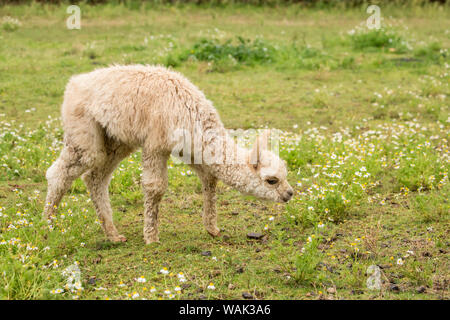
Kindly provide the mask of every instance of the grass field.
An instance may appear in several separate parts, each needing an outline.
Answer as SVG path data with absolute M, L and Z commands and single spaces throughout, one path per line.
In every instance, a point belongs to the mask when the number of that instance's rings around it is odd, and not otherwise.
M 242 299 L 244 295 L 256 299 L 449 299 L 449 246 L 449 83 L 450 8 L 433 6 L 405 8 L 381 7 L 382 29 L 378 31 L 365 29 L 366 8 L 347 10 L 306 9 L 294 6 L 274 9 L 262 7 L 201 8 L 189 7 L 128 8 L 121 6 L 81 7 L 81 30 L 66 29 L 66 7 L 32 5 L 28 6 L 0 6 L 0 299 Z M 143 199 L 140 186 L 140 152 L 123 161 L 114 175 L 110 188 L 116 226 L 129 240 L 119 244 L 106 241 L 83 183 L 78 179 L 63 200 L 57 218 L 47 222 L 41 218 L 46 192 L 45 171 L 60 153 L 63 134 L 58 116 L 65 85 L 70 76 L 112 64 L 165 64 L 185 74 L 213 101 L 227 128 L 279 128 L 282 157 L 289 163 L 289 179 L 297 192 L 293 200 L 284 206 L 241 195 L 222 183 L 218 188 L 219 225 L 224 236 L 213 240 L 201 226 L 201 183 L 188 167 L 170 162 L 169 187 L 161 205 L 160 244 L 145 245 L 142 236 Z M 381 290 L 369 290 L 366 285 L 371 265 L 381 266 Z M 80 284 L 70 276 L 75 265 L 81 272 Z M 259 241 L 246 238 L 249 231 L 264 235 Z

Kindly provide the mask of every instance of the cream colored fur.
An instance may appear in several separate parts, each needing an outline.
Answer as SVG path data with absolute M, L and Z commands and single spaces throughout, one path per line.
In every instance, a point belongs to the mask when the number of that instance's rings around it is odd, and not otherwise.
M 267 136 L 260 137 L 252 150 L 242 149 L 228 136 L 216 110 L 202 92 L 180 74 L 162 67 L 136 65 L 132 66 L 114 66 L 75 76 L 71 78 L 66 88 L 62 108 L 62 117 L 64 132 L 64 147 L 59 157 L 47 171 L 48 190 L 44 215 L 48 218 L 54 215 L 59 202 L 74 180 L 81 175 L 88 189 L 106 235 L 111 241 L 126 241 L 125 237 L 119 234 L 113 223 L 111 207 L 108 194 L 108 188 L 112 173 L 120 162 L 138 147 L 142 148 L 143 173 L 142 182 L 145 200 L 144 223 L 144 239 L 146 243 L 158 241 L 158 207 L 168 184 L 167 161 L 175 144 L 169 135 L 178 128 L 184 128 L 193 133 L 195 123 L 199 123 L 202 130 L 213 130 L 216 134 L 203 141 L 205 145 L 215 143 L 222 135 L 226 144 L 233 147 L 224 149 L 224 158 L 229 158 L 238 153 L 244 156 L 245 162 L 231 163 L 191 164 L 203 183 L 204 204 L 203 221 L 207 231 L 215 237 L 219 234 L 215 206 L 216 197 L 215 190 L 218 178 L 244 193 L 251 194 L 263 199 L 285 202 L 292 197 L 293 192 L 286 179 L 286 167 L 283 161 L 267 149 Z

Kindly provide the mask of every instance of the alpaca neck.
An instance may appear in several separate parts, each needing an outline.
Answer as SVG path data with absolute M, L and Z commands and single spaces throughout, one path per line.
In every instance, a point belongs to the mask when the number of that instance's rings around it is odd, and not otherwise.
M 251 189 L 250 177 L 253 175 L 249 162 L 250 151 L 241 147 L 235 143 L 234 139 L 224 132 L 223 143 L 220 144 L 222 147 L 221 153 L 217 154 L 221 156 L 214 161 L 208 165 L 208 160 L 203 164 L 212 175 L 241 192 L 248 193 Z
M 201 148 L 203 153 L 201 166 L 208 172 L 225 183 L 244 193 L 248 193 L 251 189 L 251 177 L 254 174 L 249 164 L 250 151 L 239 146 L 235 141 L 228 133 L 215 110 L 211 107 L 207 112 L 202 113 L 199 127 L 202 139 Z

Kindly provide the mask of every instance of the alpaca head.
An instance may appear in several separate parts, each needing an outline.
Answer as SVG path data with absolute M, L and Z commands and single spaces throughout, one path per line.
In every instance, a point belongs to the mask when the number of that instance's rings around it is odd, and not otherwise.
M 287 181 L 287 172 L 286 163 L 275 154 L 268 149 L 270 132 L 266 131 L 263 135 L 258 138 L 253 148 L 249 153 L 249 165 L 251 173 L 249 176 L 248 187 L 248 192 L 253 195 L 259 198 L 280 202 L 288 202 L 292 197 L 294 193 L 292 188 Z

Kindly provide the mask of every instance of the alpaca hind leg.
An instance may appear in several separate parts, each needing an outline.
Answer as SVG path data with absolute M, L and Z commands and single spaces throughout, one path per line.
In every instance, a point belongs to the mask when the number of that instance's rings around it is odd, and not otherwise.
M 87 168 L 80 160 L 80 156 L 76 150 L 70 146 L 66 145 L 63 149 L 59 157 L 46 172 L 46 178 L 48 182 L 48 186 L 45 206 L 43 216 L 48 219 L 51 216 L 55 215 L 58 206 L 63 196 L 71 186 L 73 181 L 81 175 Z
M 63 196 L 69 189 L 73 181 L 88 169 L 93 167 L 98 162 L 102 162 L 105 152 L 103 144 L 104 138 L 104 131 L 96 121 L 83 113 L 73 113 L 67 112 L 63 118 L 65 135 L 64 136 L 64 147 L 59 157 L 47 171 L 46 176 L 48 183 L 46 205 L 44 209 L 44 216 L 47 218 L 55 214 L 57 207 Z M 65 100 L 63 106 L 67 104 Z
M 82 177 L 90 193 L 91 198 L 103 229 L 108 239 L 114 242 L 123 242 L 127 240 L 124 236 L 119 234 L 113 222 L 112 210 L 110 202 L 108 189 L 112 174 L 112 173 L 122 159 L 129 155 L 132 149 L 124 145 L 120 145 L 108 150 L 104 163 L 100 164 L 86 172 Z

